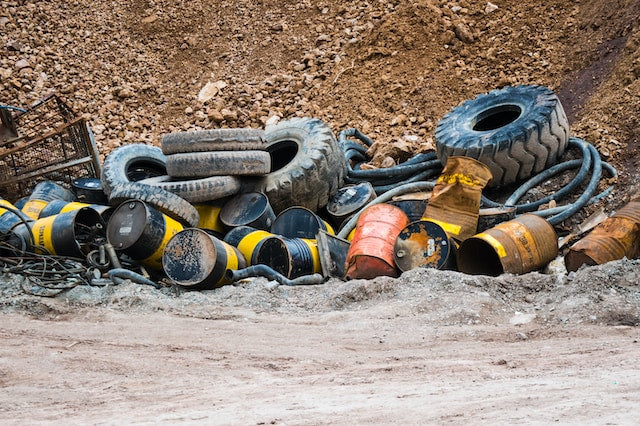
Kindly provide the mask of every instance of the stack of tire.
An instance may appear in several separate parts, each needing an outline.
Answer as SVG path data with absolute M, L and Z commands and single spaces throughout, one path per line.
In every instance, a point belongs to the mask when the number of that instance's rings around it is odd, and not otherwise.
M 302 206 L 316 211 L 327 204 L 329 199 L 342 186 L 346 170 L 344 156 L 330 128 L 321 120 L 310 118 L 293 118 L 268 127 L 264 130 L 243 128 L 209 130 L 173 133 L 163 136 L 161 148 L 142 144 L 132 144 L 115 149 L 105 160 L 102 176 L 102 186 L 112 205 L 130 199 L 137 199 L 145 202 L 187 226 L 197 226 L 200 218 L 193 204 L 212 202 L 240 192 L 261 192 L 265 194 L 276 214 L 291 206 Z

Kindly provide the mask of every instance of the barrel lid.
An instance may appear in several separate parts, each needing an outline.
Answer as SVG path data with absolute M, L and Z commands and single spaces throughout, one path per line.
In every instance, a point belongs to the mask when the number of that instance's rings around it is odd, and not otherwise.
M 263 240 L 255 255 L 255 262 L 258 264 L 263 264 L 269 266 L 276 271 L 283 275 L 288 277 L 290 276 L 292 267 L 291 262 L 291 256 L 289 252 L 289 249 L 283 239 L 277 236 L 275 237 L 270 237 Z
M 328 213 L 335 217 L 341 217 L 349 215 L 357 211 L 367 204 L 371 199 L 375 197 L 375 192 L 371 182 L 363 182 L 358 184 L 341 188 L 329 201 L 326 208 Z
M 288 238 L 300 238 L 315 239 L 317 232 L 321 229 L 326 229 L 326 226 L 320 218 L 312 211 L 304 207 L 295 206 L 287 209 L 280 213 L 274 221 L 271 228 L 271 232 Z
M 118 206 L 111 216 L 107 228 L 107 238 L 110 244 L 117 250 L 124 250 L 132 246 L 140 237 L 143 233 L 147 224 L 149 215 L 147 206 L 141 200 L 129 200 Z
M 217 254 L 217 250 L 214 240 L 215 238 L 204 231 L 196 228 L 188 228 L 174 235 L 165 246 L 162 261 L 164 271 L 169 278 L 176 283 L 184 287 L 198 286 L 210 276 L 216 264 Z
M 225 203 L 220 212 L 219 217 L 223 224 L 229 227 L 233 227 L 250 224 L 263 215 L 269 206 L 268 199 L 264 194 L 257 192 L 250 192 L 237 195 L 233 197 Z
M 449 269 L 455 257 L 455 247 L 453 242 L 441 226 L 429 220 L 421 220 L 410 223 L 402 230 L 396 240 L 394 247 L 394 259 L 399 269 L 404 272 L 419 267 L 429 267 L 439 269 Z

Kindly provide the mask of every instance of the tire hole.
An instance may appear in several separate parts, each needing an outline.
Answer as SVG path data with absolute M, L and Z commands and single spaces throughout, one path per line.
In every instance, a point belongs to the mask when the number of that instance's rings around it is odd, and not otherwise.
M 520 107 L 516 105 L 500 105 L 482 112 L 476 117 L 473 127 L 473 131 L 487 131 L 494 130 L 512 123 L 520 117 L 522 111 Z
M 167 174 L 165 165 L 160 162 L 146 161 L 133 161 L 127 168 L 126 173 L 127 177 L 130 182 L 135 182 L 149 178 L 155 177 L 162 176 Z
M 274 143 L 265 149 L 271 155 L 271 172 L 279 170 L 287 166 L 296 156 L 298 152 L 298 145 L 296 142 L 289 140 L 285 140 Z

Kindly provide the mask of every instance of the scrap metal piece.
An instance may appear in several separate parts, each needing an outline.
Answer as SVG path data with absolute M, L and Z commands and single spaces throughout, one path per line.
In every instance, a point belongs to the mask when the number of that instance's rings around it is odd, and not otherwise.
M 320 230 L 316 237 L 319 253 L 322 273 L 325 278 L 332 277 L 343 278 L 345 274 L 345 266 L 347 255 L 350 246 L 350 242 L 330 234 L 324 230 Z

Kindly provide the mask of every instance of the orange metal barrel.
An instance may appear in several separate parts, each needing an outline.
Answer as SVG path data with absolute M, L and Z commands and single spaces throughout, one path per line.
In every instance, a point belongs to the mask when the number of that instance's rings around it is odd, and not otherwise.
M 470 274 L 492 275 L 497 276 L 504 272 L 516 274 L 521 274 L 539 269 L 555 258 L 558 252 L 557 236 L 554 229 L 544 218 L 531 214 L 524 214 L 511 221 L 505 222 L 465 240 L 461 244 L 458 250 L 457 263 L 459 271 Z
M 640 202 L 630 202 L 612 216 L 605 220 L 595 228 L 585 237 L 574 244 L 565 256 L 565 264 L 568 271 L 575 271 L 583 265 L 597 265 L 625 257 L 630 258 L 637 258 L 640 253 Z
M 394 277 L 398 275 L 395 265 L 394 256 L 394 246 L 396 239 L 402 230 L 409 222 L 407 215 L 397 207 L 386 204 L 378 204 L 367 208 L 362 212 L 357 222 L 353 239 L 347 255 L 345 271 L 347 279 L 369 279 L 384 275 Z

